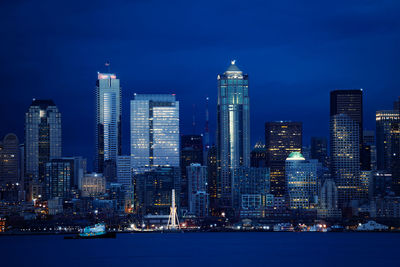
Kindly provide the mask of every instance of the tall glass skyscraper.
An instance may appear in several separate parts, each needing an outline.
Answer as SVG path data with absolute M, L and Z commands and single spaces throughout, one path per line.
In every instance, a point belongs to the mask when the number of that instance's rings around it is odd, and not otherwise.
M 362 192 L 360 174 L 360 167 L 359 130 L 359 124 L 355 121 L 345 114 L 339 114 L 337 115 L 331 116 L 330 127 L 331 162 L 331 173 L 338 189 L 339 201 L 340 207 L 348 206 L 352 200 L 359 200 L 363 197 Z
M 228 68 L 223 74 L 218 75 L 218 93 L 217 116 L 217 143 L 218 151 L 217 155 L 218 173 L 218 182 L 221 194 L 220 207 L 232 208 L 232 170 L 241 166 L 250 167 L 250 111 L 248 85 L 248 75 L 243 73 L 236 65 L 234 60 Z
M 96 157 L 95 168 L 97 172 L 104 172 L 105 162 L 115 166 L 117 156 L 122 154 L 121 153 L 121 90 L 120 83 L 115 74 L 105 73 L 98 73 L 98 78 L 96 84 Z
M 52 100 L 36 100 L 34 99 L 25 116 L 25 171 L 26 181 L 29 185 L 30 193 L 28 198 L 35 198 L 43 193 L 43 187 L 40 185 L 45 181 L 46 167 L 46 162 L 53 158 L 61 157 L 62 152 L 61 133 L 61 115 L 58 109 Z
M 176 101 L 174 94 L 135 94 L 135 99 L 131 101 L 131 147 L 132 165 L 134 173 L 145 171 L 156 166 L 167 166 L 180 167 L 179 146 L 179 101 Z
M 376 138 L 377 160 L 377 166 L 379 170 L 391 171 L 392 161 L 393 156 L 392 147 L 393 149 L 392 140 L 393 140 L 391 132 L 393 126 L 400 123 L 400 114 L 398 110 L 381 110 L 376 112 Z
M 331 91 L 330 96 L 330 116 L 341 114 L 345 114 L 351 119 L 358 124 L 359 128 L 359 136 L 360 162 L 362 169 L 370 169 L 370 167 L 362 157 L 363 153 L 363 89 L 353 89 L 351 90 L 337 90 Z

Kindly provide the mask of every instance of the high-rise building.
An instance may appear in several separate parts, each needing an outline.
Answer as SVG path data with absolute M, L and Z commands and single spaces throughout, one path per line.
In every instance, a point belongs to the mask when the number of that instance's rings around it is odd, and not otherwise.
M 392 135 L 391 133 L 393 125 L 400 123 L 400 115 L 399 111 L 393 110 L 382 110 L 380 111 L 376 111 L 376 140 L 377 162 L 377 166 L 378 170 L 391 171 L 393 152 L 392 154 Z
M 174 94 L 135 94 L 135 99 L 131 101 L 131 147 L 132 165 L 134 173 L 142 172 L 157 166 L 166 166 L 179 167 L 180 163 L 179 150 L 179 101 L 176 101 Z
M 207 186 L 207 166 L 201 166 L 200 164 L 192 163 L 186 169 L 188 180 L 188 193 L 189 211 L 197 216 L 202 218 L 208 216 L 209 203 L 208 199 Z
M 359 139 L 360 159 L 361 169 L 369 168 L 368 163 L 365 167 L 361 164 L 365 161 L 362 159 L 363 141 L 363 89 L 355 89 L 353 90 L 337 90 L 331 91 L 330 96 L 330 116 L 341 114 L 345 114 L 351 119 L 358 124 L 359 128 Z
M 46 191 L 45 195 L 46 199 L 52 199 L 57 197 L 62 199 L 71 197 L 71 192 L 72 186 L 74 179 L 74 160 L 67 158 L 61 158 L 59 159 L 53 159 L 46 163 L 46 185 L 45 187 Z
M 115 172 L 116 157 L 121 154 L 121 115 L 122 111 L 121 106 L 121 92 L 120 81 L 115 74 L 107 73 L 98 73 L 98 78 L 96 84 L 96 153 L 95 170 L 98 172 L 103 173 L 106 164 L 111 170 L 109 168 L 110 175 L 115 177 L 107 177 L 112 180 L 116 177 L 112 172 Z
M 265 137 L 266 141 L 265 143 L 267 152 L 266 157 L 267 167 L 270 167 L 271 185 L 271 194 L 280 197 L 285 196 L 285 162 L 287 157 L 293 152 L 302 152 L 302 122 L 289 122 L 279 121 L 277 122 L 267 122 L 265 125 Z
M 8 133 L 3 139 L 0 143 L 0 199 L 13 200 L 18 200 L 18 191 L 20 191 L 22 186 L 21 185 L 20 173 L 19 169 L 20 165 L 19 160 L 20 160 L 19 151 L 19 141 L 17 136 L 12 133 Z
M 391 146 L 392 146 L 391 150 L 392 156 L 391 161 L 392 183 L 392 189 L 396 196 L 400 196 L 400 122 L 397 122 L 392 124 L 390 133 L 391 137 Z
M 317 186 L 317 170 L 318 160 L 312 159 L 307 161 L 300 152 L 292 152 L 286 160 L 285 165 L 286 184 L 287 190 L 286 190 L 289 202 L 289 208 L 294 209 L 306 209 L 313 208 L 313 205 L 316 204 L 316 196 L 318 195 Z
M 118 156 L 117 159 L 117 165 L 116 163 L 117 171 L 117 182 L 121 184 L 125 187 L 128 188 L 132 186 L 133 186 L 133 182 L 131 162 L 131 156 Z
M 218 75 L 218 93 L 217 116 L 217 146 L 218 150 L 217 157 L 219 185 L 221 189 L 221 198 L 219 203 L 221 207 L 232 208 L 232 170 L 241 166 L 250 167 L 250 110 L 248 80 L 248 75 L 243 73 L 237 66 L 234 60 L 228 68 L 223 74 Z
M 182 135 L 181 138 L 180 164 L 181 170 L 181 187 L 182 185 L 181 192 L 181 207 L 189 207 L 188 198 L 188 179 L 186 169 L 189 166 L 193 163 L 197 163 L 203 166 L 203 141 L 201 135 Z
M 25 175 L 26 181 L 29 185 L 29 194 L 28 199 L 37 198 L 44 193 L 42 184 L 45 180 L 46 170 L 46 163 L 50 161 L 50 159 L 61 157 L 62 151 L 62 145 L 61 114 L 52 100 L 38 100 L 34 99 L 25 116 Z
M 328 151 L 327 138 L 325 137 L 311 137 L 311 159 L 316 159 L 325 167 L 327 167 L 329 162 Z
M 213 145 L 208 149 L 207 154 L 207 171 L 208 183 L 209 203 L 209 207 L 210 211 L 213 215 L 217 215 L 218 213 L 218 199 L 220 199 L 220 186 L 218 186 L 217 165 L 217 149 L 215 145 Z
M 168 215 L 170 211 L 171 201 L 171 193 L 173 188 L 178 196 L 180 192 L 180 167 L 156 167 L 149 171 L 147 171 L 134 175 L 135 207 L 137 214 L 144 216 L 149 214 L 158 215 Z M 179 208 L 179 198 L 176 198 L 177 205 Z
M 368 171 L 369 170 L 376 170 L 376 152 L 375 139 L 375 135 L 374 131 L 367 130 L 363 130 L 363 147 L 362 154 L 363 154 L 361 158 L 363 161 L 362 166 L 364 166 L 364 170 Z
M 265 168 L 266 166 L 266 151 L 265 144 L 261 143 L 262 142 L 257 142 L 250 154 L 250 166 L 252 167 L 261 168 Z
M 359 134 L 360 127 L 358 123 L 345 114 L 331 115 L 330 127 L 331 163 L 331 175 L 335 182 L 338 189 L 339 201 L 339 206 L 341 207 L 349 205 L 351 200 L 359 200 L 363 198 L 360 177 L 360 163 Z

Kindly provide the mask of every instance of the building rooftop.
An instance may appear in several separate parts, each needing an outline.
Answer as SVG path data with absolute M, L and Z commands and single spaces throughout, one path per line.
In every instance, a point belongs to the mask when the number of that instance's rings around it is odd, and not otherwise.
M 299 152 L 292 152 L 292 154 L 291 152 L 286 160 L 305 160 L 304 156 Z
M 50 100 L 41 100 L 33 99 L 31 106 L 38 106 L 42 109 L 44 109 L 48 107 L 49 106 L 56 106 L 53 100 L 49 99 Z

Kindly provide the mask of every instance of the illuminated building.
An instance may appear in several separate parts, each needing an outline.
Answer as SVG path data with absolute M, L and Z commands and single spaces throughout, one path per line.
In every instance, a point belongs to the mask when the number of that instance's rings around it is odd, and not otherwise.
M 21 182 L 19 170 L 19 162 L 20 158 L 19 151 L 19 142 L 17 136 L 12 133 L 8 133 L 3 139 L 0 143 L 0 199 L 11 200 L 18 201 L 18 192 L 21 187 Z
M 311 159 L 316 159 L 325 167 L 327 167 L 329 162 L 328 153 L 327 138 L 325 137 L 312 137 L 311 140 Z
M 217 215 L 218 201 L 220 197 L 220 187 L 218 186 L 217 177 L 217 149 L 215 145 L 213 145 L 208 149 L 207 154 L 207 170 L 208 184 L 209 202 L 209 206 L 210 210 L 213 215 Z
M 117 155 L 121 155 L 121 92 L 120 81 L 115 74 L 107 73 L 98 73 L 98 78 L 96 84 L 96 153 L 95 170 L 103 174 L 106 164 L 111 168 L 109 175 L 111 180 L 115 178 L 115 167 Z
M 151 170 L 134 175 L 135 205 L 136 212 L 140 215 L 143 216 L 150 214 L 157 215 L 168 215 L 170 211 L 171 201 L 171 193 L 173 188 L 178 196 L 180 193 L 180 167 L 156 167 Z M 179 208 L 179 198 L 176 198 L 177 205 Z
M 117 159 L 117 182 L 122 185 L 124 193 L 125 212 L 128 213 L 132 212 L 133 203 L 134 199 L 134 188 L 132 171 L 131 162 L 131 156 L 118 156 Z
M 45 177 L 46 162 L 53 158 L 57 158 L 61 157 L 62 151 L 62 141 L 61 118 L 61 114 L 52 100 L 36 100 L 34 99 L 28 111 L 25 115 L 25 155 L 24 159 L 25 163 L 25 174 L 26 182 L 29 186 L 29 199 L 38 198 L 43 193 L 43 184 Z
M 189 166 L 193 163 L 198 163 L 203 166 L 203 141 L 201 135 L 182 135 L 181 138 L 180 165 L 181 169 L 181 207 L 188 207 L 188 179 L 186 169 Z
M 218 151 L 217 155 L 218 175 L 221 197 L 219 205 L 225 208 L 232 208 L 232 199 L 231 180 L 232 182 L 231 170 L 241 166 L 250 167 L 250 108 L 248 86 L 248 75 L 243 73 L 236 65 L 234 60 L 228 68 L 223 74 L 218 75 L 218 93 L 217 116 L 217 145 Z
M 260 142 L 257 142 L 250 154 L 250 166 L 253 167 L 262 168 L 266 167 L 266 150 L 265 145 Z
M 72 186 L 74 179 L 74 160 L 66 158 L 65 159 L 61 158 L 62 159 L 53 159 L 49 162 L 46 163 L 46 195 L 47 199 L 51 199 L 57 197 L 62 199 L 70 197 L 70 193 L 72 188 Z
M 117 159 L 117 182 L 121 184 L 125 187 L 131 187 L 133 184 L 132 174 L 131 165 L 131 156 L 118 156 Z
M 392 183 L 392 189 L 396 196 L 400 196 L 400 122 L 399 122 L 392 125 L 390 133 L 391 137 L 391 143 L 392 149 L 391 147 L 392 156 L 391 161 Z
M 189 211 L 197 216 L 202 218 L 208 216 L 208 205 L 209 205 L 207 189 L 207 166 L 202 166 L 199 164 L 193 163 L 188 166 L 187 165 L 186 169 L 188 181 L 188 193 Z
M 289 207 L 292 209 L 307 209 L 312 208 L 312 204 L 315 204 L 315 199 L 317 195 L 317 170 L 318 160 L 306 160 L 301 153 L 297 152 L 292 152 L 286 160 L 285 164 L 286 184 L 287 190 L 286 190 L 289 201 Z
M 5 227 L 6 219 L 0 217 L 0 232 L 4 232 L 5 231 Z
M 368 163 L 365 163 L 362 157 L 363 133 L 363 89 L 355 89 L 353 90 L 337 90 L 331 91 L 330 96 L 330 116 L 341 114 L 345 114 L 352 120 L 358 124 L 359 129 L 358 133 L 359 135 L 358 139 L 360 152 L 359 153 L 360 164 L 362 169 L 369 169 Z M 363 164 L 368 164 L 364 168 Z
M 134 98 L 131 102 L 131 147 L 132 165 L 134 173 L 142 172 L 157 166 L 165 166 L 180 167 L 179 146 L 179 101 L 176 102 L 175 95 L 167 94 L 135 94 Z
M 363 155 L 362 157 L 364 161 L 363 165 L 365 170 L 376 170 L 377 168 L 377 164 L 376 160 L 377 160 L 375 140 L 375 135 L 374 131 L 364 130 L 363 133 L 363 143 L 364 141 L 363 148 L 363 152 L 362 150 Z
M 268 122 L 265 124 L 266 154 L 266 161 L 267 165 L 270 169 L 271 185 L 270 183 L 271 193 L 277 196 L 284 196 L 286 187 L 285 180 L 285 162 L 287 157 L 293 152 L 297 152 L 301 153 L 302 147 L 302 122 L 292 122 L 278 121 L 276 122 Z
M 243 217 L 263 217 L 265 205 L 266 197 L 270 190 L 270 183 L 269 168 L 242 167 L 232 169 L 233 180 L 232 191 L 233 206 L 236 213 Z
M 360 173 L 361 189 L 363 192 L 362 194 L 370 199 L 373 197 L 373 172 L 371 171 L 362 170 Z
M 396 148 L 392 144 L 393 139 L 392 136 L 392 127 L 395 127 L 395 125 L 400 123 L 400 115 L 399 111 L 395 110 L 382 110 L 380 111 L 376 111 L 376 139 L 377 161 L 377 166 L 378 170 L 391 171 L 393 152 L 392 154 L 392 148 Z
M 82 197 L 96 197 L 102 195 L 106 192 L 106 181 L 105 177 L 101 174 L 95 173 L 91 173 L 89 174 L 85 174 L 81 182 L 81 193 Z
M 338 189 L 339 201 L 339 206 L 341 207 L 349 205 L 352 200 L 360 200 L 364 197 L 363 192 L 361 187 L 360 174 L 359 124 L 355 121 L 345 114 L 341 114 L 337 115 L 331 116 L 330 127 L 331 163 L 331 175 L 335 182 Z

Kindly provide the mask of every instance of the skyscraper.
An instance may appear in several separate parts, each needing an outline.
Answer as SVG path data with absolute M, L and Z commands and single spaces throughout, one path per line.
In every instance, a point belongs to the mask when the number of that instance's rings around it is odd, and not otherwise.
M 338 189 L 339 205 L 341 207 L 349 205 L 351 200 L 359 200 L 363 197 L 362 192 L 360 176 L 360 165 L 359 132 L 360 128 L 358 123 L 345 114 L 331 115 L 330 128 L 331 162 L 331 175 L 335 182 Z
M 49 162 L 46 163 L 46 199 L 50 199 L 58 197 L 59 198 L 66 198 L 70 197 L 70 194 L 74 177 L 74 159 L 61 158 L 59 159 L 53 159 Z
M 362 166 L 364 166 L 364 170 L 376 170 L 376 156 L 375 135 L 375 131 L 365 130 L 363 132 L 363 149 L 362 153 L 363 153 L 362 157 L 361 157 L 363 161 Z
M 132 166 L 135 173 L 145 171 L 157 166 L 166 166 L 179 167 L 180 163 L 179 150 L 179 101 L 176 101 L 174 94 L 135 94 L 135 99 L 131 101 L 131 146 Z
M 52 100 L 38 100 L 34 99 L 25 116 L 25 173 L 26 181 L 29 185 L 29 199 L 36 198 L 43 193 L 42 190 L 43 189 L 42 184 L 45 180 L 46 168 L 46 162 L 53 158 L 61 157 L 62 152 L 61 133 L 62 135 L 61 124 L 61 114 Z
M 293 152 L 297 152 L 301 153 L 302 149 L 302 122 L 289 122 L 279 121 L 277 122 L 267 122 L 265 125 L 266 151 L 266 161 L 267 165 L 270 169 L 271 189 L 271 194 L 280 197 L 285 196 L 285 162 L 287 157 Z
M 391 143 L 392 149 L 391 147 L 392 156 L 391 161 L 392 183 L 392 189 L 396 196 L 400 196 L 400 122 L 397 122 L 392 124 L 390 133 L 391 137 Z
M 393 152 L 392 154 L 392 137 L 391 133 L 392 129 L 392 126 L 398 124 L 400 121 L 400 113 L 396 110 L 382 110 L 380 111 L 376 111 L 376 139 L 377 161 L 377 166 L 378 170 L 391 171 Z
M 360 163 L 366 162 L 360 157 L 362 156 L 363 144 L 363 89 L 355 89 L 353 90 L 337 90 L 331 91 L 330 96 L 330 116 L 341 114 L 346 114 L 349 118 L 358 123 L 359 129 L 359 135 Z M 368 170 L 369 165 L 364 167 Z M 360 168 L 364 169 L 363 164 Z
M 292 152 L 286 160 L 285 167 L 286 182 L 287 190 L 287 194 L 289 201 L 289 207 L 292 209 L 307 209 L 312 208 L 312 204 L 316 203 L 315 199 L 318 193 L 317 186 L 317 170 L 318 160 L 312 159 L 307 161 L 300 152 Z
M 217 163 L 217 149 L 215 145 L 213 145 L 208 149 L 207 154 L 207 172 L 208 184 L 209 202 L 209 206 L 210 210 L 213 215 L 217 215 L 218 213 L 217 209 L 218 207 L 218 200 L 220 197 L 220 186 L 218 186 Z
M 219 185 L 221 189 L 220 207 L 232 208 L 232 181 L 232 170 L 241 166 L 250 167 L 250 112 L 248 82 L 248 75 L 243 73 L 236 65 L 233 60 L 228 69 L 217 77 L 218 83 L 217 125 L 217 146 L 218 150 L 217 157 L 218 173 Z
M 116 157 L 121 154 L 121 92 L 120 81 L 115 74 L 107 73 L 98 73 L 98 78 L 96 84 L 96 152 L 95 171 L 102 173 L 104 170 L 106 164 L 110 170 L 115 172 Z
M 21 182 L 19 168 L 19 141 L 17 136 L 12 133 L 8 133 L 3 139 L 0 143 L 0 199 L 13 200 L 18 200 L 18 191 L 20 190 Z

